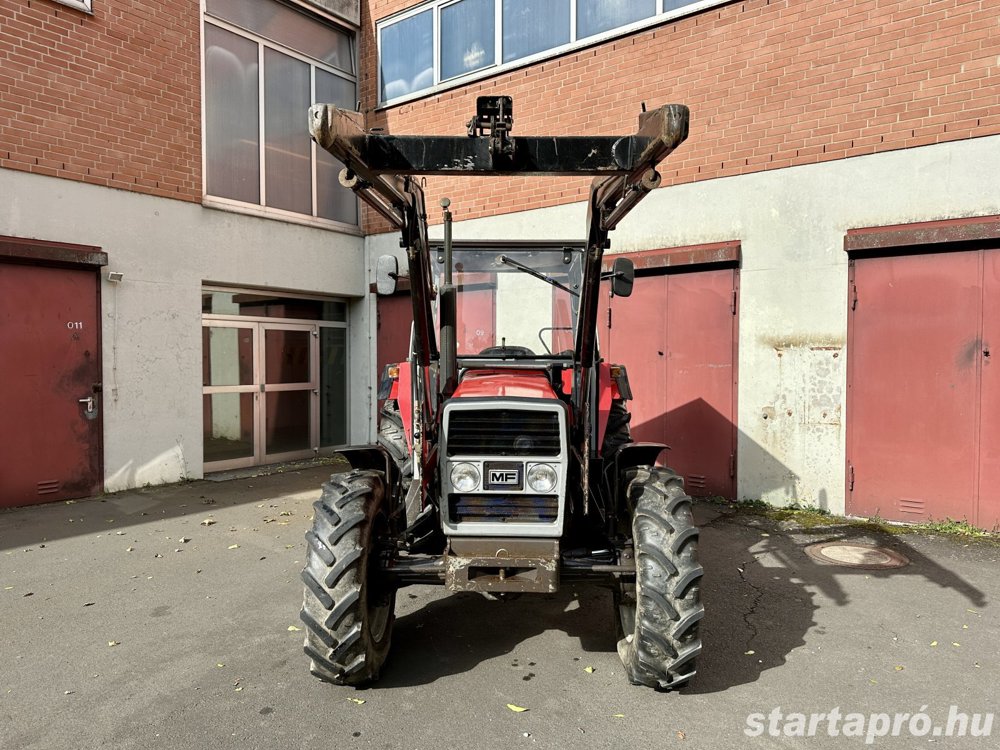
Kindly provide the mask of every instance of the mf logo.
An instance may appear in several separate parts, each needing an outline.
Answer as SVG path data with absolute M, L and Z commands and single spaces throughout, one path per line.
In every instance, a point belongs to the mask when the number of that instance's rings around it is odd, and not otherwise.
M 488 478 L 489 484 L 500 485 L 514 485 L 519 484 L 519 472 L 515 469 L 490 469 Z

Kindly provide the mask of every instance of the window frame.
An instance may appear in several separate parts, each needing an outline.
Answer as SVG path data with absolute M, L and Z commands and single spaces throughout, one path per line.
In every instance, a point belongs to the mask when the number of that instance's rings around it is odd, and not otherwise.
M 441 9 L 462 0 L 427 0 L 427 1 L 390 15 L 376 21 L 376 110 L 383 110 L 509 71 L 524 67 L 571 52 L 590 47 L 726 3 L 731 0 L 695 0 L 679 8 L 664 11 L 664 0 L 656 0 L 656 11 L 650 17 L 588 37 L 577 38 L 577 0 L 570 0 L 570 42 L 521 58 L 503 63 L 502 0 L 494 0 L 495 36 L 494 63 L 474 71 L 445 79 L 441 78 L 441 30 L 440 17 Z M 433 22 L 433 86 L 390 99 L 382 100 L 382 30 L 397 23 L 426 11 L 431 11 Z
M 287 47 L 264 36 L 208 13 L 205 0 L 200 0 L 201 16 L 201 138 L 202 206 L 294 223 L 337 230 L 344 233 L 362 236 L 361 209 L 355 196 L 357 223 L 353 224 L 318 216 L 317 144 L 310 139 L 311 214 L 299 213 L 266 205 L 266 146 L 264 125 L 266 114 L 264 87 L 264 52 L 265 48 L 288 56 L 309 66 L 310 98 L 315 101 L 317 69 L 342 79 L 354 85 L 356 96 L 360 95 L 360 85 L 357 73 L 353 75 Z M 208 24 L 253 42 L 257 45 L 258 76 L 258 108 L 259 204 L 208 194 L 207 121 L 206 92 L 207 81 L 205 53 L 205 28 Z M 307 8 L 296 3 L 280 3 L 293 6 L 294 10 L 308 10 L 309 14 L 328 22 L 351 35 L 352 68 L 357 72 L 359 64 L 357 29 L 315 11 L 311 5 Z

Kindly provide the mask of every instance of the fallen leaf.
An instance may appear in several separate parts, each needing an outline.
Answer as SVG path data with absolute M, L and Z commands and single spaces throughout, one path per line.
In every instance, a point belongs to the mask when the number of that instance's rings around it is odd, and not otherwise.
M 228 547 L 229 550 L 231 550 L 239 548 L 239 545 L 237 544 L 233 544 Z
M 967 624 L 963 624 L 962 628 L 964 629 L 968 629 L 969 626 Z
M 121 644 L 120 643 L 120 642 L 112 640 L 113 641 L 108 641 L 108 647 L 114 647 Z
M 509 703 L 505 706 L 513 712 L 518 713 L 525 712 L 529 710 L 528 708 Z
M 878 684 L 876 680 L 874 679 L 869 679 L 870 684 L 875 685 L 877 685 Z
M 755 653 L 755 651 L 753 650 L 749 650 L 745 652 L 745 655 L 754 655 Z
M 895 672 L 896 671 L 902 671 L 906 668 L 905 667 L 901 665 L 898 665 L 894 667 Z
M 71 690 L 66 690 L 68 691 L 64 691 L 64 695 L 71 695 L 75 693 L 75 691 Z
M 237 692 L 239 692 L 243 690 L 243 688 L 242 686 L 238 686 L 233 689 Z
M 932 641 L 930 644 L 931 647 L 937 647 L 938 645 L 938 641 L 934 640 L 936 641 Z
M 123 531 L 118 531 L 117 530 L 116 535 L 122 536 L 120 535 L 125 535 L 125 532 Z
M 95 602 L 87 602 L 82 606 L 87 607 L 94 606 Z
M 215 520 L 210 518 L 206 518 L 199 523 L 204 526 L 209 526 L 215 524 L 216 522 Z
M 131 546 L 130 546 L 126 548 L 126 552 L 133 552 L 134 550 L 135 549 Z
M 294 625 L 291 625 L 286 629 L 290 632 L 300 632 L 301 630 L 302 629 Z
M 353 698 L 349 698 L 348 700 L 358 705 L 362 705 L 366 702 L 365 699 Z
M 278 514 L 281 516 L 290 516 L 294 514 L 290 511 L 282 511 Z
M 584 671 L 589 674 L 592 674 L 595 670 L 596 669 L 592 666 L 588 666 L 584 668 Z
M 216 666 L 218 668 L 222 668 L 226 665 L 225 664 L 220 662 L 221 663 L 217 663 Z
M 181 537 L 178 541 L 183 544 L 183 543 L 187 543 L 191 541 L 191 539 L 187 537 Z
M 34 595 L 34 592 L 28 592 L 24 594 L 23 597 L 30 597 Z
M 679 730 L 675 732 L 678 739 L 682 740 L 686 739 L 686 735 L 685 732 Z
M 3 590 L 8 591 L 12 590 L 15 588 L 12 586 L 7 586 L 3 588 L 5 589 Z
M 157 554 L 154 554 L 154 558 L 162 558 L 163 556 L 163 555 L 159 553 L 155 553 Z
M 961 644 L 958 642 L 952 642 L 952 646 L 955 647 L 961 647 Z
M 617 714 L 612 714 L 612 717 L 615 718 L 625 718 L 625 715 L 621 713 L 615 713 Z

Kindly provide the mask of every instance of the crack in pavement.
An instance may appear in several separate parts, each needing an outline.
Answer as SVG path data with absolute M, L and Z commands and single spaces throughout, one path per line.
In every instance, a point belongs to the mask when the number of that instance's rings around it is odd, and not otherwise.
M 757 627 L 749 619 L 754 616 L 759 605 L 764 595 L 764 591 L 750 580 L 745 571 L 745 566 L 757 561 L 756 557 L 752 559 L 741 563 L 737 568 L 742 582 L 746 584 L 752 588 L 754 592 L 754 598 L 750 605 L 749 610 L 742 613 L 743 620 L 748 630 L 751 634 L 747 641 L 745 650 L 750 650 L 750 647 L 759 634 Z

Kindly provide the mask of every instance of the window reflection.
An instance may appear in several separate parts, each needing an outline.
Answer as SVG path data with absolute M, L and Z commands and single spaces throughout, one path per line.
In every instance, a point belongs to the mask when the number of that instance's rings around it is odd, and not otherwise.
M 446 79 L 472 72 L 495 63 L 495 37 L 494 33 L 495 11 L 495 0 L 461 0 L 456 3 L 443 7 L 440 13 L 441 35 L 441 78 Z
M 502 0 L 503 61 L 507 62 L 529 56 L 568 43 L 570 39 L 570 0 Z
M 426 11 L 383 28 L 380 35 L 381 64 L 380 73 L 382 85 L 381 98 L 385 100 L 395 98 L 430 87 L 434 84 L 433 57 L 433 11 Z

